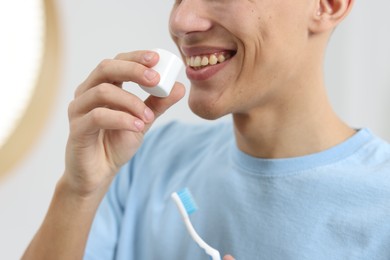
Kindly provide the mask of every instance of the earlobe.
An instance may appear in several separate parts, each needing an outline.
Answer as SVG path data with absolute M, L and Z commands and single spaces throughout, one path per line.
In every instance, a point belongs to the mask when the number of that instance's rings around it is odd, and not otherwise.
M 311 33 L 316 33 L 328 31 L 332 30 L 347 16 L 351 9 L 354 2 L 354 0 L 317 0 L 317 1 L 313 14 L 310 25 L 310 29 Z

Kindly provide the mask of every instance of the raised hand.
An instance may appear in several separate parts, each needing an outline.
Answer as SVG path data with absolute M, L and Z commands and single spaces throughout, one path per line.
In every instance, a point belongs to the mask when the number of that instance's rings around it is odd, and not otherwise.
M 159 75 L 150 68 L 158 62 L 158 54 L 150 51 L 137 51 L 128 53 L 119 54 L 116 58 L 102 61 L 83 83 L 77 88 L 74 99 L 69 106 L 70 133 L 66 151 L 66 167 L 63 179 L 76 192 L 82 195 L 89 195 L 95 192 L 104 193 L 118 169 L 132 157 L 140 146 L 144 135 L 156 118 L 166 111 L 169 107 L 181 99 L 184 95 L 184 88 L 182 84 L 176 83 L 170 95 L 166 98 L 160 98 L 152 96 L 148 97 L 145 102 L 136 96 L 121 88 L 123 82 L 130 81 L 147 86 L 155 86 L 159 80 Z

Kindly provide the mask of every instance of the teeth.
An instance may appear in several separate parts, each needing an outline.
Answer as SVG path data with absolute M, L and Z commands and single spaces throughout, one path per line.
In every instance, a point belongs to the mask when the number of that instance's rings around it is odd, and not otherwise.
M 217 64 L 218 60 L 219 59 L 215 56 L 217 55 L 211 55 L 209 59 L 209 61 L 210 65 L 214 65 Z
M 200 56 L 196 56 L 194 60 L 193 66 L 196 67 L 202 66 L 201 65 L 201 57 Z
M 206 57 L 203 57 L 201 63 L 202 66 L 204 66 L 208 65 L 209 61 L 210 60 Z
M 203 67 L 209 65 L 214 65 L 218 63 L 221 63 L 228 59 L 231 56 L 227 53 L 225 54 L 213 54 L 206 56 L 195 56 L 187 57 L 186 60 L 187 66 L 193 67 L 196 68 Z
M 221 63 L 225 61 L 225 55 L 224 57 L 221 53 L 218 57 L 218 62 L 219 62 Z

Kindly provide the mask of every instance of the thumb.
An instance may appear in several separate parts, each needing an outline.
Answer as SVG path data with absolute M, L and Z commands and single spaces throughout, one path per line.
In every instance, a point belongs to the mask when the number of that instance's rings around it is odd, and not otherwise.
M 229 255 L 225 255 L 223 258 L 223 260 L 235 260 L 235 258 L 233 256 Z
M 183 84 L 178 82 L 176 82 L 169 96 L 164 98 L 156 97 L 151 95 L 145 100 L 145 104 L 153 111 L 155 117 L 153 121 L 159 117 L 161 115 L 169 108 L 183 98 L 185 94 L 185 88 Z M 149 129 L 152 123 L 150 123 L 145 126 L 145 132 Z

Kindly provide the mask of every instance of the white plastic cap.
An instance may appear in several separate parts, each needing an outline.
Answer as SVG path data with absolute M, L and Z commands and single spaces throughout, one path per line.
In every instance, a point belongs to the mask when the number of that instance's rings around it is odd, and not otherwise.
M 178 75 L 180 71 L 183 66 L 182 60 L 174 54 L 166 50 L 160 49 L 152 49 L 159 54 L 159 60 L 157 64 L 151 68 L 159 73 L 160 77 L 160 82 L 155 86 L 151 87 L 147 87 L 140 85 L 143 90 L 154 96 L 161 97 L 168 97 L 173 87 Z

